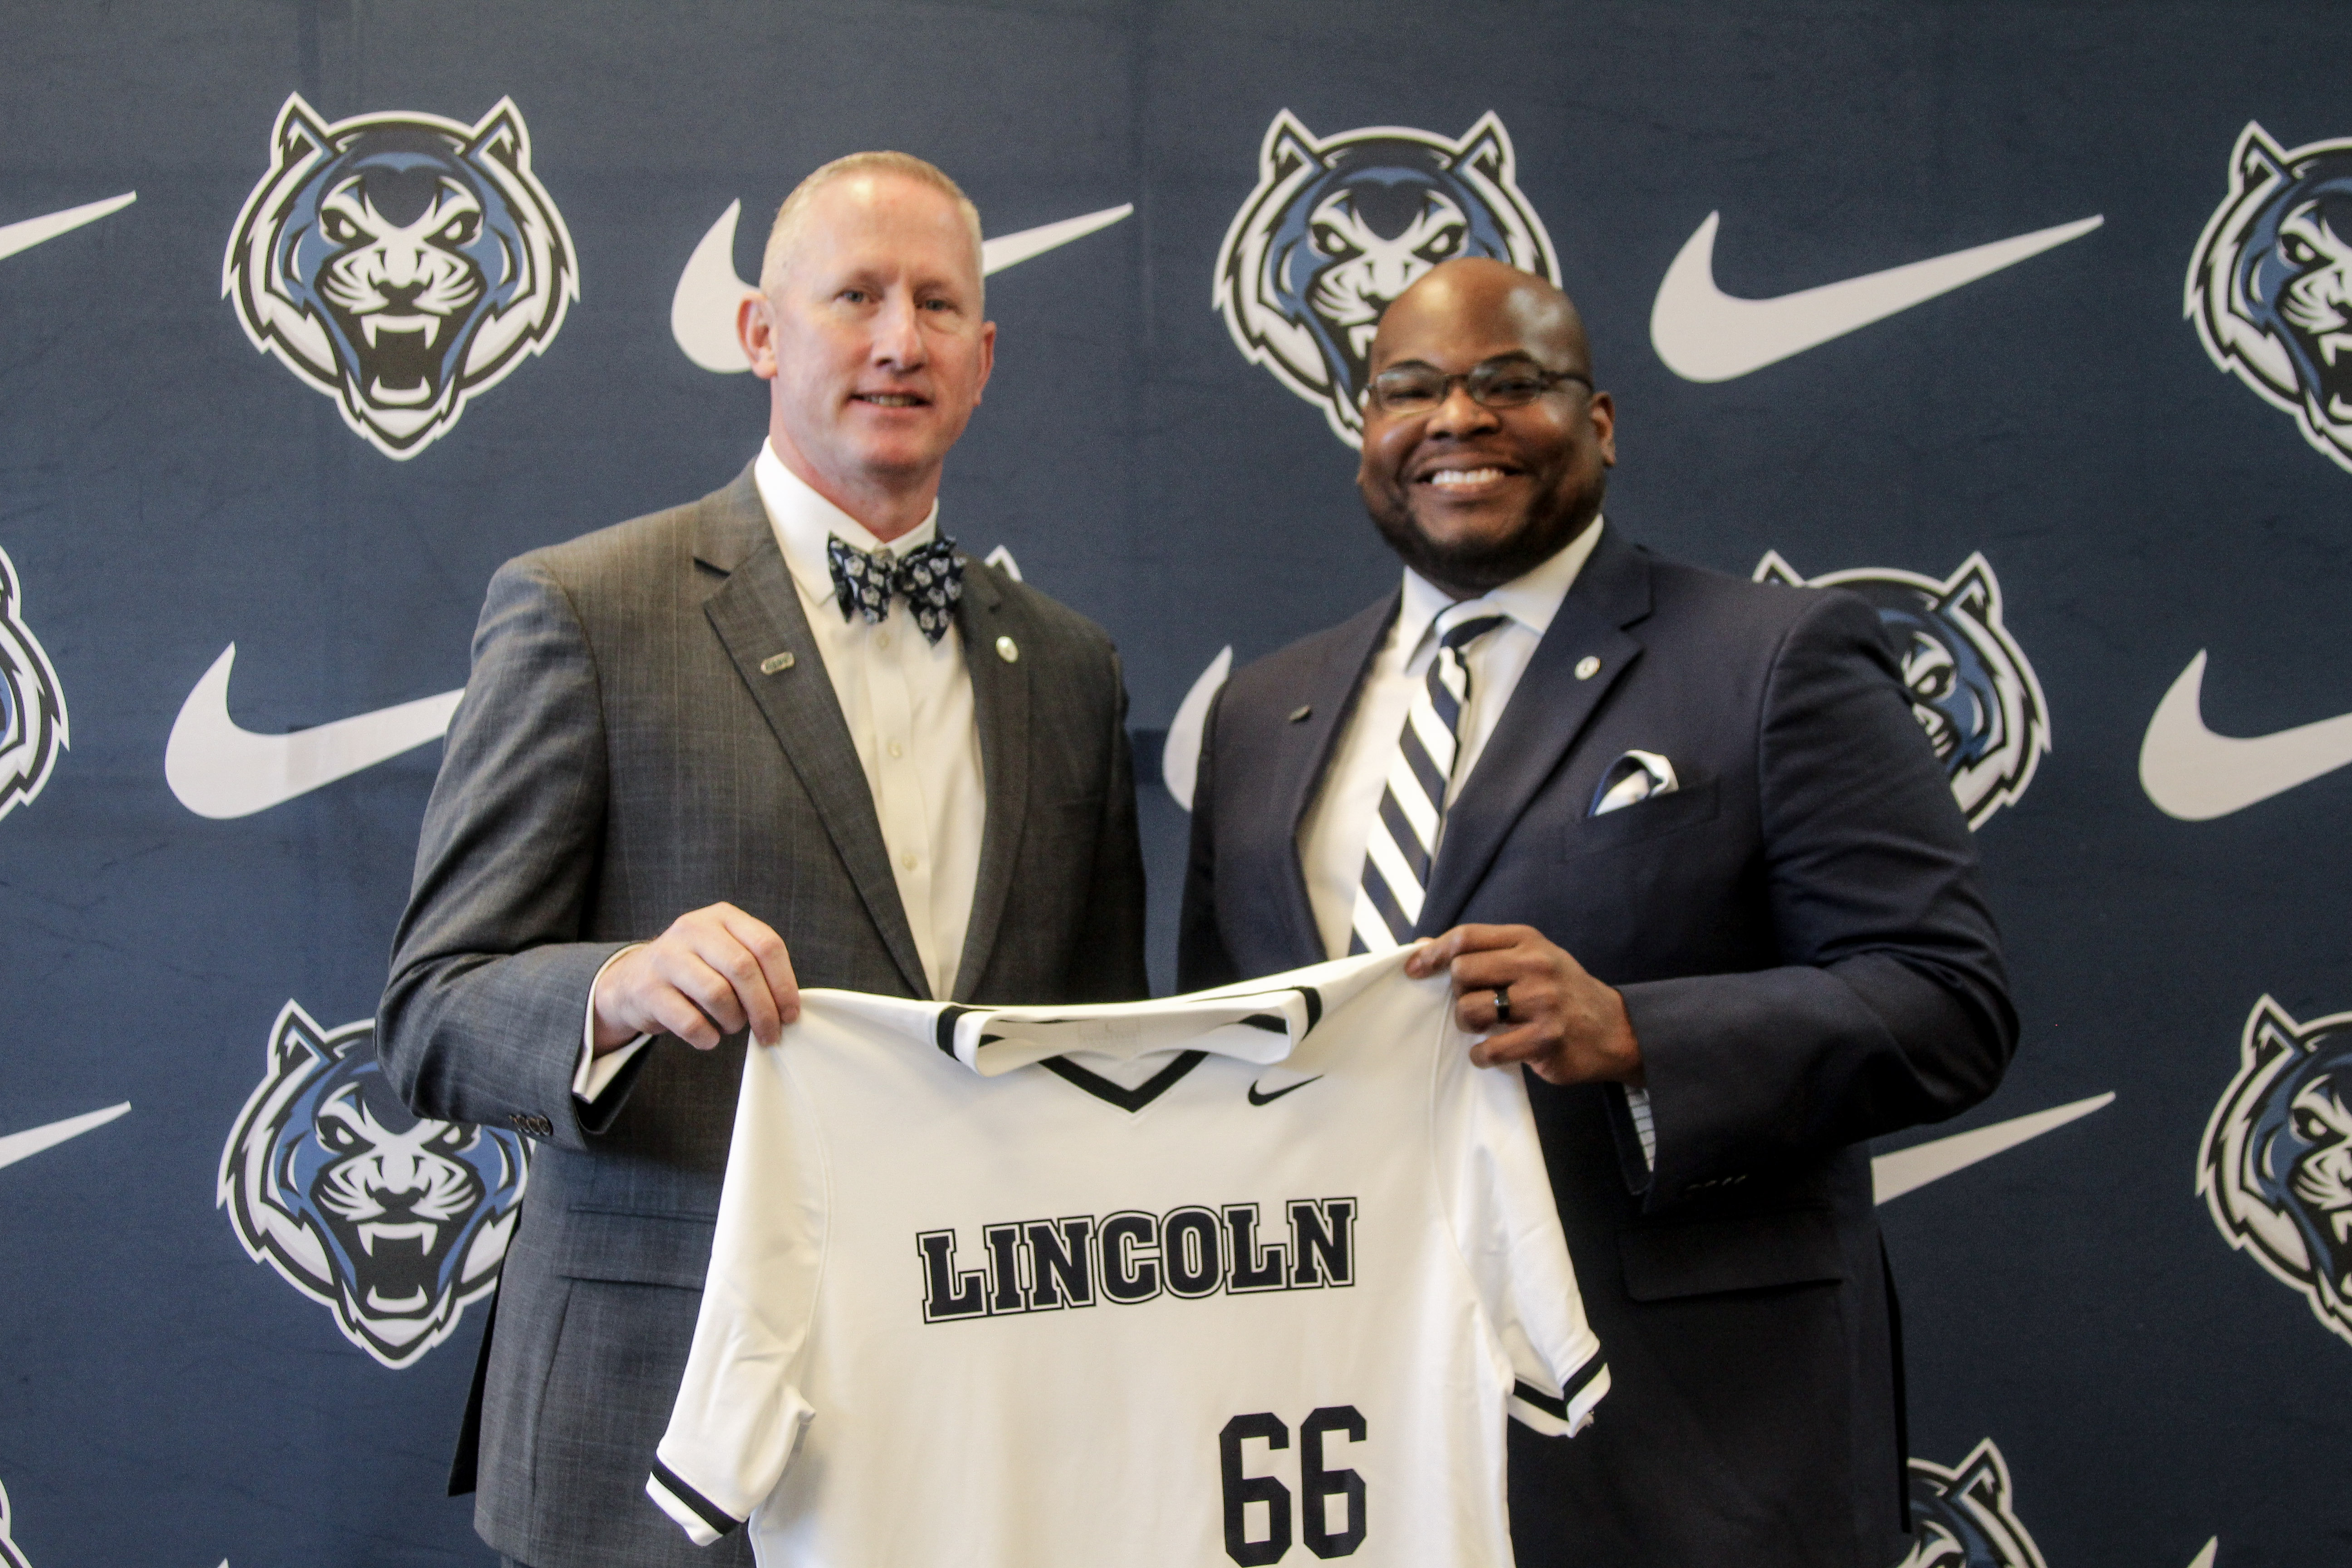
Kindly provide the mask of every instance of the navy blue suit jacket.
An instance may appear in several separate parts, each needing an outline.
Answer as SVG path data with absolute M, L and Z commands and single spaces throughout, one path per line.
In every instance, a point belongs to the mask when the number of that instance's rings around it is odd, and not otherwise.
M 1433 935 L 1464 921 L 1532 924 L 1623 994 L 1643 1056 L 1657 1137 L 1655 1172 L 1645 1171 L 1618 1089 L 1528 1083 L 1568 1239 L 1613 1383 L 1592 1429 L 1570 1441 L 1512 1433 L 1513 1531 L 1521 1565 L 1886 1568 L 1906 1550 L 1900 1339 L 1873 1204 L 1867 1139 L 1961 1111 L 1992 1091 L 2017 1035 L 1993 921 L 1976 888 L 1974 843 L 1909 704 L 1874 611 L 1844 594 L 1759 584 L 1652 557 L 1608 528 L 1545 637 L 1450 814 L 1419 931 Z M 1181 937 L 1180 982 L 1188 990 L 1322 959 L 1296 836 L 1396 605 L 1393 599 L 1244 668 L 1218 695 L 1203 735 Z M 1605 772 L 1630 748 L 1664 754 L 1677 770 L 1678 790 L 1598 817 L 1590 811 Z

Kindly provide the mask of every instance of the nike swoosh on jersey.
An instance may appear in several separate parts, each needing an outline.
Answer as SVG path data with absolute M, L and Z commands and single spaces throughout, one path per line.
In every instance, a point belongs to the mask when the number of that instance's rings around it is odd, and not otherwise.
M 168 740 L 164 762 L 166 781 L 182 804 L 199 816 L 217 820 L 258 813 L 413 749 L 445 734 L 462 693 L 461 689 L 282 735 L 266 735 L 244 730 L 229 715 L 226 694 L 236 646 L 232 643 L 197 682 L 181 709 Z
M 2112 1091 L 1877 1156 L 1872 1163 L 1875 1204 L 1884 1204 L 2105 1107 L 2116 1098 Z
M 118 1105 L 0 1137 L 0 1169 L 68 1141 L 127 1113 L 131 1108 L 129 1101 Z
M 1306 1087 L 1320 1079 L 1321 1075 L 1318 1075 L 1263 1095 L 1255 1082 L 1249 1088 L 1246 1098 L 1252 1106 L 1263 1106 Z
M 0 226 L 0 259 L 26 250 L 131 204 L 137 198 L 135 190 L 123 195 Z
M 2215 734 L 2201 717 L 2201 684 L 2209 656 L 2200 649 L 2168 691 L 2148 722 L 2139 757 L 2139 776 L 2145 793 L 2160 810 L 2179 820 L 2206 821 L 2230 815 L 2352 763 L 2352 712 L 2256 737 L 2238 738 Z
M 751 369 L 736 333 L 737 313 L 741 301 L 759 291 L 734 271 L 733 249 L 741 201 L 731 203 L 691 252 L 673 295 L 671 323 L 674 338 L 686 356 L 702 369 L 722 374 L 742 373 Z M 1132 203 L 984 240 L 982 250 L 982 276 L 993 274 L 1119 221 L 1132 213 Z
M 1891 316 L 2098 228 L 2102 215 L 1899 267 L 1769 299 L 1751 300 L 1728 296 L 1717 288 L 1711 265 L 1720 213 L 1710 213 L 1669 267 L 1654 300 L 1651 326 L 1654 348 L 1667 367 L 1686 380 L 1708 384 L 1737 378 Z

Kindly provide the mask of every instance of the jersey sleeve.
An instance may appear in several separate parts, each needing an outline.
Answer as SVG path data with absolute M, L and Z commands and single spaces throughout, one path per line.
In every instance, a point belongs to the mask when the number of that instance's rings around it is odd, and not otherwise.
M 826 1171 L 820 1129 L 789 1073 L 789 1053 L 804 1045 L 789 1035 L 783 1046 L 749 1047 L 707 1279 L 686 1371 L 645 1489 L 650 1498 L 699 1545 L 709 1545 L 744 1524 L 776 1488 L 804 1426 L 815 1413 L 799 1386 L 826 1251 Z
M 1449 1006 L 1433 1047 L 1432 1110 L 1435 1176 L 1453 1236 L 1514 1381 L 1508 1413 L 1524 1425 L 1547 1436 L 1569 1436 L 1585 1426 L 1610 1383 L 1598 1339 L 1587 1321 L 1519 1069 L 1480 1069 L 1468 1059 L 1469 1039 L 1452 1025 Z

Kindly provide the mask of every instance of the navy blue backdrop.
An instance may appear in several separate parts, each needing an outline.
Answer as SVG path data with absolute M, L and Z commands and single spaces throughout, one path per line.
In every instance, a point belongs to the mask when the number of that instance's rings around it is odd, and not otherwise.
M 1610 521 L 1654 549 L 1739 574 L 1842 576 L 1881 602 L 1980 838 L 2027 1026 L 2018 1063 L 1990 1105 L 1883 1152 L 1880 1193 L 1906 1303 L 1917 1507 L 1978 1565 L 2334 1562 L 2352 1534 L 2339 1467 L 2352 1431 L 2352 973 L 2341 922 L 2352 699 L 2352 116 L 2329 66 L 2352 18 L 2333 5 L 1454 4 L 392 5 L 329 0 L 207 6 L 18 5 L 0 76 L 0 1564 L 341 1565 L 487 1560 L 441 1480 L 525 1152 L 504 1133 L 461 1152 L 372 1092 L 367 1034 L 447 710 L 488 574 L 509 555 L 718 488 L 757 449 L 765 387 L 699 363 L 781 196 L 820 161 L 880 145 L 935 159 L 967 186 L 995 239 L 996 379 L 949 470 L 944 526 L 1110 628 L 1128 659 L 1163 986 L 1185 828 L 1180 708 L 1225 647 L 1244 661 L 1359 608 L 1395 579 L 1354 498 L 1345 399 L 1368 314 L 1434 257 L 1482 249 L 1556 271 L 1582 305 L 1621 425 Z M 337 205 L 338 156 L 397 145 L 449 176 L 404 207 Z

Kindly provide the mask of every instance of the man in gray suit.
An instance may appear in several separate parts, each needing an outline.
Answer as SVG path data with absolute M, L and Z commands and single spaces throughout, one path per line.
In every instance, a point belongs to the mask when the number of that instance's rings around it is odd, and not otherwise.
M 751 468 L 712 496 L 510 561 L 491 581 L 467 685 L 428 810 L 377 1031 L 385 1069 L 420 1115 L 512 1126 L 536 1140 L 529 1200 L 508 1255 L 467 1439 L 478 1430 L 477 1531 L 509 1561 L 543 1567 L 749 1563 L 744 1538 L 698 1551 L 641 1491 L 692 1338 L 747 1037 L 771 1043 L 797 1014 L 798 984 L 1006 1004 L 1143 996 L 1141 877 L 1119 661 L 1101 629 L 1002 574 L 957 555 L 937 530 L 940 468 L 987 382 L 995 330 L 983 317 L 978 214 L 944 174 L 905 155 L 875 153 L 828 163 L 785 202 L 739 329 L 755 372 L 772 383 L 769 439 Z

